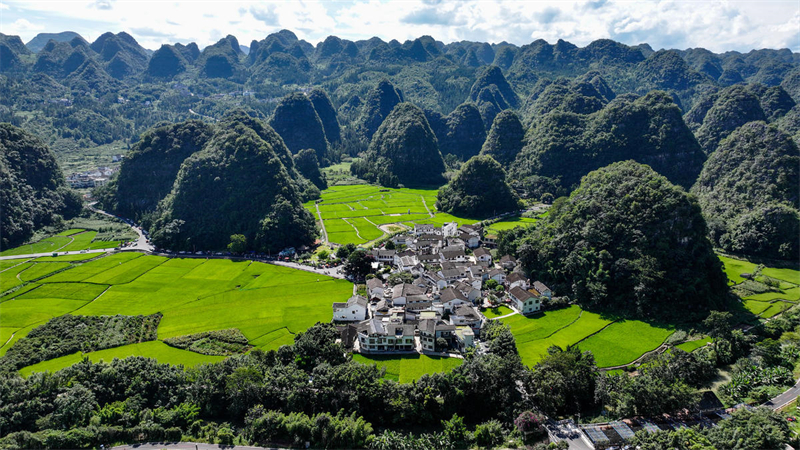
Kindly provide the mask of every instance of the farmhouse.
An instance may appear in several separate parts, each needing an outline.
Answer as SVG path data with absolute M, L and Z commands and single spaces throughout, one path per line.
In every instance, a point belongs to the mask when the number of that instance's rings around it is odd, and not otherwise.
M 360 352 L 368 354 L 373 353 L 410 352 L 415 350 L 414 326 L 400 323 L 384 323 L 384 321 L 379 319 L 371 319 L 359 323 L 357 327 L 358 341 Z
M 552 298 L 552 291 L 545 285 L 539 281 L 535 281 L 533 284 L 533 288 L 541 294 L 541 295 L 550 299 Z
M 372 299 L 376 298 L 381 299 L 384 297 L 385 291 L 384 285 L 382 280 L 376 277 L 366 281 L 368 295 Z
M 507 289 L 511 289 L 515 287 L 520 287 L 523 289 L 528 289 L 529 285 L 528 284 L 528 280 L 524 276 L 517 272 L 514 272 L 509 275 L 506 278 Z
M 514 306 L 523 314 L 526 315 L 538 312 L 541 308 L 541 303 L 540 299 L 530 292 L 525 290 L 518 286 L 513 288 L 509 292 L 509 298 L 514 302 Z
M 492 260 L 491 252 L 485 248 L 479 247 L 472 252 L 475 257 L 476 261 L 483 262 L 491 262 Z
M 368 304 L 367 299 L 361 296 L 355 295 L 346 302 L 340 303 L 333 303 L 333 320 L 336 322 L 345 322 L 362 321 L 367 318 Z

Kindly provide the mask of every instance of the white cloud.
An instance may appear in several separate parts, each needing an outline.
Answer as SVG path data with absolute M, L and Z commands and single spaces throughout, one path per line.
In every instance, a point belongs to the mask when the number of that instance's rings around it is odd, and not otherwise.
M 163 43 L 196 41 L 202 48 L 229 34 L 234 34 L 243 45 L 284 28 L 294 31 L 301 37 L 315 44 L 331 34 L 354 40 L 377 36 L 387 41 L 393 39 L 402 41 L 427 34 L 446 42 L 461 40 L 506 41 L 521 45 L 542 38 L 552 43 L 561 38 L 582 47 L 599 38 L 611 38 L 632 45 L 647 41 L 655 48 L 704 47 L 716 52 L 769 47 L 787 47 L 800 51 L 800 4 L 790 0 L 748 1 L 705 0 L 701 1 L 667 0 L 631 2 L 610 0 L 578 1 L 422 0 L 389 1 L 385 0 L 331 1 L 318 0 L 253 2 L 249 1 L 215 2 L 182 0 L 153 3 L 128 0 L 22 1 L 4 0 L 0 5 L 0 27 L 29 41 L 43 28 L 18 26 L 20 20 L 42 24 L 47 31 L 55 32 L 72 29 L 91 41 L 105 31 L 128 31 L 147 48 L 157 48 Z
M 12 35 L 20 35 L 25 32 L 35 31 L 36 32 L 43 31 L 45 27 L 41 25 L 32 23 L 25 19 L 18 19 L 12 23 L 8 23 L 8 24 L 4 22 L 0 23 L 0 30 L 3 34 Z

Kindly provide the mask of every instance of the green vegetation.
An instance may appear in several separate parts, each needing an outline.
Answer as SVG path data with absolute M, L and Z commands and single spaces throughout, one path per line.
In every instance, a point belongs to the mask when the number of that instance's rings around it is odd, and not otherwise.
M 370 144 L 364 160 L 352 163 L 351 170 L 354 174 L 368 181 L 395 188 L 400 184 L 414 186 L 438 185 L 442 183 L 445 169 L 443 160 L 437 144 L 437 140 L 422 110 L 411 103 L 401 103 L 392 110 L 375 133 Z
M 285 96 L 278 104 L 269 125 L 279 134 L 290 151 L 295 154 L 304 149 L 313 149 L 319 161 L 327 160 L 328 144 L 322 122 L 310 98 L 302 93 L 295 93 Z
M 493 308 L 488 308 L 482 311 L 483 315 L 488 319 L 492 319 L 503 316 L 513 313 L 513 310 L 503 305 L 498 306 Z
M 229 356 L 238 353 L 242 353 L 251 348 L 246 337 L 237 329 L 217 330 L 166 339 L 163 342 L 173 347 L 185 349 L 205 355 Z
M 504 110 L 495 117 L 490 130 L 480 152 L 481 155 L 487 155 L 492 157 L 504 167 L 509 167 L 514 161 L 524 145 L 525 129 L 516 113 L 511 110 Z
M 709 158 L 693 189 L 708 220 L 711 238 L 726 251 L 750 256 L 796 260 L 800 249 L 800 151 L 791 137 L 763 122 L 750 122 L 736 129 L 724 140 Z
M 155 340 L 161 315 L 157 314 L 146 316 L 75 316 L 67 314 L 53 318 L 46 323 L 33 329 L 25 336 L 19 339 L 8 349 L 0 360 L 0 371 L 11 372 L 36 363 L 53 359 L 72 354 L 77 351 L 90 352 L 129 344 Z
M 675 347 L 687 352 L 691 352 L 706 345 L 710 343 L 712 339 L 709 337 L 705 337 L 703 338 L 685 342 L 677 345 Z
M 499 246 L 503 252 L 509 250 L 506 242 L 510 238 L 524 268 L 532 273 L 531 278 L 542 280 L 556 292 L 567 294 L 582 305 L 641 318 L 646 317 L 659 319 L 705 317 L 710 309 L 724 307 L 726 300 L 725 275 L 708 239 L 706 225 L 694 198 L 648 167 L 632 161 L 613 164 L 589 174 L 569 197 L 555 203 L 546 218 L 519 234 L 501 234 Z
M 590 172 L 618 161 L 631 160 L 648 165 L 674 183 L 688 189 L 695 181 L 702 168 L 705 157 L 702 150 L 689 129 L 683 121 L 680 110 L 671 97 L 664 92 L 653 92 L 641 97 L 627 95 L 618 97 L 601 110 L 591 114 L 578 114 L 557 109 L 537 119 L 530 129 L 526 138 L 527 142 L 510 171 L 513 179 L 523 181 L 529 191 L 542 193 L 547 192 L 557 196 L 562 192 L 567 192 Z M 671 133 L 661 133 L 662 129 L 671 129 Z
M 296 172 L 289 152 L 282 140 L 271 128 L 239 111 L 235 112 L 216 128 L 214 136 L 201 151 L 195 153 L 184 161 L 178 174 L 172 191 L 159 203 L 152 229 L 152 240 L 158 246 L 175 250 L 192 250 L 197 246 L 206 249 L 225 249 L 232 234 L 243 234 L 253 250 L 276 252 L 288 246 L 310 245 L 314 242 L 316 233 L 313 218 L 301 205 L 303 194 L 298 181 L 311 184 Z
M 51 224 L 65 217 L 72 217 L 79 213 L 81 208 L 81 200 L 77 193 L 67 188 L 63 175 L 52 152 L 40 139 L 25 131 L 10 124 L 0 124 L 0 202 L 3 206 L 0 225 L 3 231 L 0 241 L 0 249 L 6 250 L 22 243 L 33 235 L 35 229 Z
M 518 196 L 511 188 L 506 181 L 506 174 L 502 167 L 490 156 L 474 156 L 467 161 L 448 183 L 439 190 L 436 205 L 437 209 L 457 216 L 478 217 L 491 217 L 520 209 L 521 202 Z
M 422 375 L 440 372 L 448 372 L 461 364 L 463 360 L 456 358 L 446 358 L 423 355 L 381 356 L 374 356 L 358 354 L 353 354 L 353 360 L 363 364 L 376 365 L 381 369 L 386 369 L 385 378 L 393 380 L 402 383 L 410 383 L 419 379 Z
M 160 340 L 229 328 L 238 328 L 252 346 L 272 350 L 291 341 L 291 334 L 304 330 L 317 321 L 329 321 L 331 303 L 349 297 L 353 289 L 349 283 L 291 269 L 265 264 L 224 260 L 170 259 L 133 253 L 117 253 L 84 263 L 32 284 L 32 289 L 23 288 L 0 300 L 0 313 L 3 317 L 3 328 L 14 334 L 13 341 L 1 347 L 0 352 L 5 352 L 34 328 L 52 318 L 67 314 L 86 316 L 141 315 L 164 314 L 157 331 Z M 137 347 L 157 351 L 157 346 L 127 347 L 132 353 Z M 165 350 L 171 355 L 183 355 L 179 351 Z M 102 355 L 107 358 L 114 354 L 112 349 Z M 64 364 L 75 359 L 63 358 Z M 44 266 L 57 263 L 36 263 Z M 157 356 L 152 353 L 143 353 L 147 356 Z M 209 346 L 197 344 L 201 349 Z
M 495 232 L 496 233 L 503 230 L 508 230 L 512 229 L 516 227 L 527 227 L 535 223 L 540 219 L 527 217 L 516 216 L 509 218 L 503 218 L 503 219 L 488 225 L 487 229 Z
M 353 243 L 362 244 L 379 238 L 385 234 L 378 226 L 404 223 L 413 227 L 413 223 L 433 223 L 439 226 L 446 222 L 457 222 L 461 224 L 470 224 L 479 221 L 437 212 L 434 206 L 437 190 L 401 188 L 385 188 L 369 185 L 332 186 L 322 192 L 320 202 L 306 202 L 303 206 L 317 218 L 317 207 L 323 219 L 329 242 L 341 244 Z M 429 215 L 435 213 L 434 218 Z
M 598 367 L 618 366 L 632 362 L 643 354 L 656 349 L 672 334 L 673 329 L 669 327 L 656 326 L 640 321 L 622 321 L 613 323 L 598 333 L 582 341 L 578 345 L 582 351 L 592 351 Z

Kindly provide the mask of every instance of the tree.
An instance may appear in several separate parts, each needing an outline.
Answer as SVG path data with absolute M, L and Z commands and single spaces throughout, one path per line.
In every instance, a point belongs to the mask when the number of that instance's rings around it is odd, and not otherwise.
M 230 236 L 230 242 L 227 247 L 230 252 L 238 254 L 246 252 L 247 246 L 247 240 L 245 236 L 241 234 L 235 234 Z
M 491 420 L 478 425 L 477 424 L 474 434 L 474 439 L 476 444 L 481 447 L 488 448 L 494 448 L 500 445 L 505 440 L 504 432 L 501 423 L 496 420 Z
M 711 311 L 703 323 L 708 329 L 708 333 L 714 343 L 715 351 L 717 348 L 720 340 L 729 340 L 731 336 L 732 326 L 731 324 L 732 314 L 726 311 Z
M 444 351 L 448 349 L 449 345 L 447 340 L 441 337 L 436 339 L 436 349 L 439 351 Z
M 390 275 L 387 280 L 388 284 L 392 286 L 395 286 L 399 284 L 406 283 L 412 283 L 414 280 L 414 276 L 409 272 L 400 271 L 402 272 L 395 272 Z
M 352 242 L 344 245 L 337 248 L 336 253 L 336 257 L 343 260 L 348 258 L 351 253 L 356 250 L 356 246 Z
M 346 274 L 356 280 L 364 280 L 367 274 L 372 271 L 372 263 L 374 262 L 374 258 L 363 249 L 358 249 L 349 254 L 343 269 Z
M 506 181 L 506 174 L 502 167 L 490 156 L 474 156 L 465 163 L 448 184 L 439 189 L 436 205 L 438 209 L 455 215 L 469 217 L 488 217 L 519 209 L 520 202 L 519 198 Z
M 388 250 L 394 250 L 396 249 L 396 245 L 395 244 L 392 240 L 388 240 L 385 245 L 385 249 Z

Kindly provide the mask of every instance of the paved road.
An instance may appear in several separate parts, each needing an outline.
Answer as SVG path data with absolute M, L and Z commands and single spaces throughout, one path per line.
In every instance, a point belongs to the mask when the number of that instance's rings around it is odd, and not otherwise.
M 110 450 L 158 450 L 162 449 L 185 450 L 218 450 L 222 449 L 231 450 L 283 450 L 274 447 L 268 448 L 262 447 L 240 446 L 228 446 L 220 444 L 214 444 L 187 442 L 151 442 L 136 444 L 122 445 L 110 448 Z
M 800 394 L 800 380 L 798 380 L 796 384 L 787 390 L 783 393 L 775 397 L 769 401 L 762 405 L 772 409 L 777 410 L 789 403 L 795 400 Z
M 137 233 L 138 238 L 133 244 L 129 246 L 122 249 L 123 250 L 138 250 L 150 252 L 154 251 L 154 246 L 148 243 L 146 238 L 140 228 L 129 225 L 132 230 Z M 118 217 L 99 209 L 94 208 L 94 204 L 97 202 L 93 202 L 89 204 L 86 207 L 94 212 L 108 216 L 116 219 L 120 219 Z

